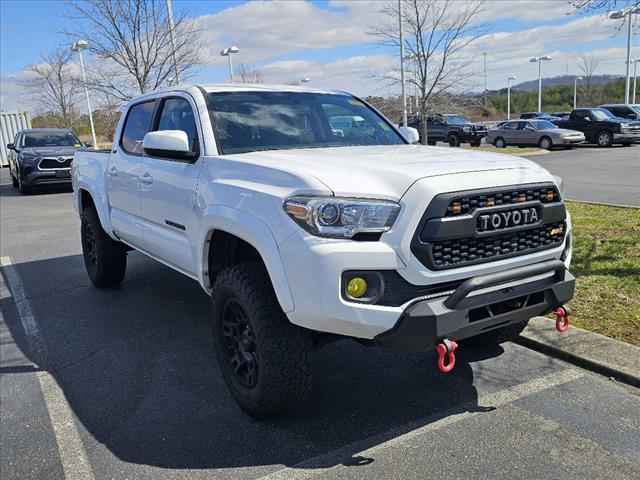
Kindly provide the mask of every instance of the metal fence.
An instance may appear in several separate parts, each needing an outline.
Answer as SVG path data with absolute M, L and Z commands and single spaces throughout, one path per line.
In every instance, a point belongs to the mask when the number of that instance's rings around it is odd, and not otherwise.
M 0 165 L 5 167 L 8 163 L 8 154 L 7 143 L 13 143 L 16 133 L 21 130 L 31 128 L 31 118 L 29 112 L 20 112 L 14 113 L 0 112 Z

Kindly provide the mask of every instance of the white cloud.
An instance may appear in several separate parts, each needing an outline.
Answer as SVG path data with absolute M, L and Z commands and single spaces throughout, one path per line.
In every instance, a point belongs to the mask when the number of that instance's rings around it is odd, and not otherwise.
M 226 46 L 236 44 L 240 46 L 243 61 L 251 63 L 302 50 L 331 48 L 369 42 L 370 38 L 362 24 L 354 21 L 351 16 L 328 11 L 308 2 L 302 1 L 278 1 L 259 1 L 247 3 L 224 10 L 218 14 L 202 16 L 196 19 L 196 27 L 202 31 L 203 53 L 207 63 L 215 64 L 225 61 L 219 55 L 219 51 Z
M 392 88 L 385 81 L 380 81 L 380 77 L 394 69 L 397 64 L 397 58 L 387 55 L 372 55 L 368 56 L 356 56 L 331 62 L 308 61 L 302 60 L 280 61 L 268 64 L 260 69 L 266 82 L 275 83 L 288 83 L 306 77 L 310 78 L 313 86 L 328 89 L 348 90 L 360 95 L 387 95 Z

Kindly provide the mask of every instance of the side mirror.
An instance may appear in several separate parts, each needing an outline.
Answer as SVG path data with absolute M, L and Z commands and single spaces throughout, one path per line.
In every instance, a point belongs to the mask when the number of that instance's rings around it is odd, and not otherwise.
M 418 130 L 412 127 L 408 127 L 400 126 L 399 130 L 401 134 L 405 139 L 408 143 L 413 144 L 418 143 L 420 139 L 419 135 Z
M 15 144 L 13 143 L 9 143 L 6 145 L 7 149 L 12 150 L 16 151 L 15 150 Z
M 190 160 L 195 158 L 196 154 L 190 150 L 189 140 L 186 132 L 179 130 L 163 130 L 159 131 L 149 132 L 144 136 L 143 143 L 143 148 L 146 155 L 165 158 L 184 159 Z

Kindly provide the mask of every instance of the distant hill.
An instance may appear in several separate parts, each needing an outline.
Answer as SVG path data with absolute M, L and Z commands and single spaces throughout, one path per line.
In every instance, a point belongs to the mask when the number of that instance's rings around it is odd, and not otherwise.
M 564 75 L 560 76 L 543 78 L 543 85 L 545 88 L 555 86 L 568 85 L 572 86 L 576 75 Z M 594 86 L 604 85 L 610 82 L 625 77 L 618 75 L 594 75 L 591 80 Z M 536 92 L 538 88 L 538 80 L 531 80 L 512 86 L 512 89 L 527 92 Z

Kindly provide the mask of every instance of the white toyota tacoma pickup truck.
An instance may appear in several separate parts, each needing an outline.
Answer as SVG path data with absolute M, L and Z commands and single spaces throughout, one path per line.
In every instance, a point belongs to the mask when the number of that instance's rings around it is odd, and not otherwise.
M 314 348 L 340 337 L 407 351 L 439 350 L 441 371 L 453 366 L 455 342 L 500 342 L 517 336 L 531 317 L 553 311 L 572 298 L 576 282 L 567 269 L 571 258 L 571 223 L 563 202 L 561 181 L 533 162 L 506 155 L 415 145 L 417 131 L 396 127 L 367 103 L 347 93 L 288 86 L 223 85 L 182 87 L 147 94 L 133 100 L 125 107 L 110 152 L 76 152 L 72 170 L 75 206 L 80 215 L 83 254 L 89 278 L 97 288 L 118 287 L 125 275 L 127 254 L 132 248 L 196 280 L 211 297 L 213 341 L 224 379 L 241 408 L 257 418 L 280 412 L 304 398 L 311 391 L 311 354 Z

